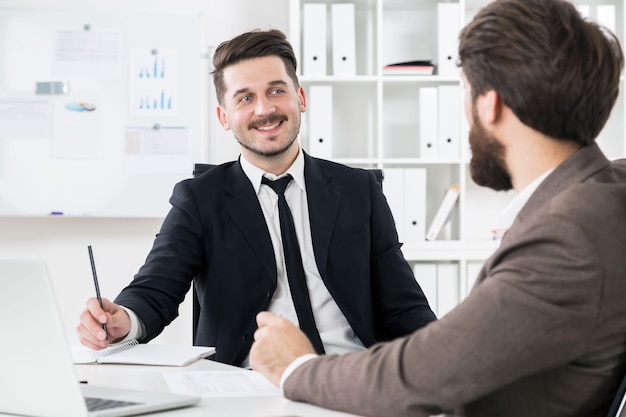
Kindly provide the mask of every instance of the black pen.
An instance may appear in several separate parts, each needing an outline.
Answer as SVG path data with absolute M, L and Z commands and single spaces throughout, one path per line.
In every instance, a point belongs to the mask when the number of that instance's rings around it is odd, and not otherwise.
M 89 245 L 88 248 L 93 277 L 96 293 L 97 299 L 101 308 L 103 308 L 103 305 L 99 287 L 95 265 L 92 249 L 91 245 Z M 105 323 L 103 323 L 101 327 L 105 330 L 107 339 L 108 339 L 108 332 L 107 327 Z

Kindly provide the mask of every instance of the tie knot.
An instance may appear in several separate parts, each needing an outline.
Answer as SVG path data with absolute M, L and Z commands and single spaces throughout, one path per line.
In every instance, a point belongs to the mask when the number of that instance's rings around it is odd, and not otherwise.
M 272 188 L 276 194 L 280 195 L 284 195 L 285 190 L 289 183 L 293 178 L 289 173 L 288 175 L 282 178 L 273 181 L 265 177 L 262 177 L 262 184 L 265 184 Z

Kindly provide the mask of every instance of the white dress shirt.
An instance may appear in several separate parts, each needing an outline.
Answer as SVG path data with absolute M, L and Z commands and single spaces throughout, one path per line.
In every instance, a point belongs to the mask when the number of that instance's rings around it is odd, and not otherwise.
M 344 353 L 365 348 L 356 335 L 321 279 L 314 256 L 304 174 L 304 153 L 300 150 L 296 159 L 290 168 L 281 177 L 290 174 L 293 178 L 285 191 L 285 197 L 292 214 L 300 248 L 312 308 L 316 324 L 326 353 Z M 277 287 L 269 306 L 269 311 L 286 318 L 298 326 L 298 319 L 289 288 L 285 265 L 285 260 L 280 229 L 277 194 L 268 186 L 261 183 L 263 175 L 272 181 L 280 177 L 267 173 L 253 165 L 241 155 L 240 161 L 244 172 L 249 179 L 259 200 L 270 234 L 277 267 Z M 131 318 L 131 330 L 124 340 L 144 337 L 145 328 L 134 312 L 126 308 Z M 247 357 L 244 366 L 248 364 Z

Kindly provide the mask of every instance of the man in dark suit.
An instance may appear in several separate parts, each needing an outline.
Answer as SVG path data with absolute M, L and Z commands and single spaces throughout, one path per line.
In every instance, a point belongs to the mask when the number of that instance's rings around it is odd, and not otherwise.
M 281 385 L 287 398 L 368 416 L 427 416 L 452 410 L 469 417 L 605 417 L 626 369 L 626 160 L 608 161 L 595 142 L 618 96 L 624 59 L 619 42 L 611 33 L 582 18 L 574 6 L 564 0 L 496 0 L 483 8 L 461 33 L 459 54 L 466 91 L 465 108 L 471 127 L 469 141 L 472 149 L 471 174 L 476 183 L 498 190 L 515 189 L 518 193 L 512 207 L 522 207 L 497 250 L 483 267 L 469 296 L 455 310 L 410 336 L 374 346 L 364 352 L 317 357 L 292 325 L 268 312 L 261 313 L 250 356 L 252 367 L 263 372 L 270 380 Z
M 391 212 L 372 172 L 314 158 L 303 152 L 298 141 L 301 114 L 306 108 L 305 94 L 296 77 L 296 59 L 291 46 L 279 30 L 247 32 L 219 46 L 214 55 L 214 82 L 219 103 L 217 115 L 224 128 L 233 132 L 241 147 L 241 157 L 236 161 L 216 166 L 197 178 L 186 180 L 176 185 L 170 201 L 172 205 L 145 263 L 133 280 L 117 297 L 113 303 L 104 298 L 102 310 L 95 299 L 89 299 L 77 330 L 83 345 L 98 349 L 111 342 L 135 337 L 144 343 L 158 335 L 177 315 L 178 308 L 193 282 L 201 307 L 195 344 L 216 346 L 216 360 L 235 365 L 246 364 L 256 325 L 255 317 L 258 312 L 268 309 L 296 323 L 304 321 L 292 299 L 291 271 L 286 254 L 299 249 L 306 289 L 314 318 L 314 331 L 321 343 L 318 351 L 333 353 L 350 352 L 411 333 L 435 318 L 401 251 Z M 284 194 L 293 218 L 297 243 L 283 247 L 279 195 L 264 181 L 281 179 L 291 176 Z M 101 326 L 105 322 L 108 326 L 109 340 Z

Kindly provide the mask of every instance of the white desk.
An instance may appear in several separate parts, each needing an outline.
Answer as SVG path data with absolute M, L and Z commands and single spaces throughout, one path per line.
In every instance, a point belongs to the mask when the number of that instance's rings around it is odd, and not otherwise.
M 346 417 L 354 415 L 329 410 L 303 403 L 299 403 L 288 400 L 281 396 L 267 396 L 265 397 L 239 397 L 203 398 L 201 403 L 193 407 L 158 413 L 147 414 L 149 416 L 194 417 L 198 416 L 207 417 L 271 417 L 286 416 L 309 417 Z M 75 365 L 79 379 L 94 385 L 110 386 L 124 388 L 150 390 L 168 392 L 168 387 L 161 373 L 168 372 L 180 372 L 218 370 L 238 370 L 239 368 L 208 360 L 200 360 L 185 367 L 167 367 L 105 364 L 99 365 Z

